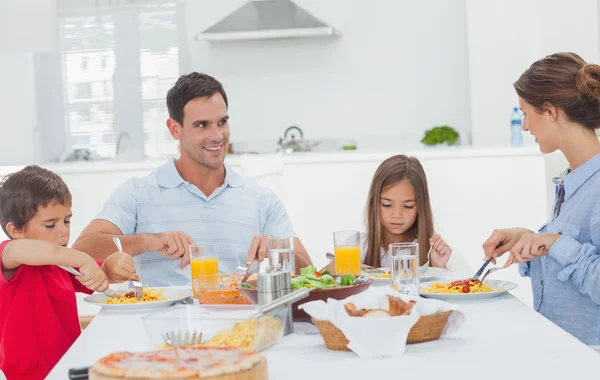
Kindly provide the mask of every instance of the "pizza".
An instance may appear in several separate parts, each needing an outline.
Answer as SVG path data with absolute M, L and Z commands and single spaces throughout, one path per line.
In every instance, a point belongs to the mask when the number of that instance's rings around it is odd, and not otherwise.
M 149 352 L 136 353 L 122 352 L 113 353 L 98 360 L 90 371 L 100 375 L 104 378 L 108 377 L 117 378 L 139 379 L 154 378 L 170 379 L 183 378 L 206 378 L 238 373 L 249 370 L 261 363 L 264 359 L 258 354 L 252 351 L 231 348 L 192 346 L 179 347 Z

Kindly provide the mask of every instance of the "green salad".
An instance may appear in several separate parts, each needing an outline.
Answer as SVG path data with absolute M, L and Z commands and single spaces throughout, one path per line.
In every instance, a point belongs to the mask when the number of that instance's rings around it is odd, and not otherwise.
M 308 288 L 321 289 L 335 288 L 354 285 L 356 278 L 354 275 L 345 275 L 338 279 L 334 278 L 328 270 L 325 270 L 321 272 L 317 271 L 317 268 L 313 266 L 310 266 L 300 269 L 300 276 L 294 277 L 291 282 L 291 287 L 293 291 L 304 287 Z

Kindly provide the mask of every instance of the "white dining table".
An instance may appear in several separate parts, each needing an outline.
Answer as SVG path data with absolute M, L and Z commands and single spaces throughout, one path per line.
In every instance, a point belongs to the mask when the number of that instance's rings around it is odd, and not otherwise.
M 403 355 L 390 358 L 362 359 L 352 352 L 329 351 L 315 327 L 307 323 L 295 323 L 294 333 L 286 336 L 276 345 L 262 352 L 268 361 L 269 380 L 304 380 L 308 378 L 329 379 L 383 379 L 387 378 L 460 380 L 469 379 L 501 380 L 514 379 L 600 379 L 600 355 L 511 295 L 507 293 L 501 296 L 484 300 L 455 302 L 466 315 L 465 322 L 459 331 L 454 335 L 431 342 L 409 345 Z M 114 351 L 147 351 L 151 349 L 141 319 L 142 313 L 112 314 L 103 310 L 94 319 L 46 378 L 53 380 L 67 380 L 69 369 L 91 365 L 98 359 Z

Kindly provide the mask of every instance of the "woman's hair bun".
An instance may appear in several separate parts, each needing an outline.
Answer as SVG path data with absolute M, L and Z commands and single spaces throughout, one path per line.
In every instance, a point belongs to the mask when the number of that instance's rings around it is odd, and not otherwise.
M 576 79 L 576 86 L 579 92 L 583 95 L 593 99 L 600 103 L 600 65 L 594 64 L 586 64 L 577 72 Z

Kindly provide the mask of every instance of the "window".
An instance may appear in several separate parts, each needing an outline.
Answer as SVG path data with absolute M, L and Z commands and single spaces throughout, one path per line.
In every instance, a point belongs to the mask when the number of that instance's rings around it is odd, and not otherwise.
M 110 132 L 106 133 L 105 131 L 102 136 L 102 142 L 105 144 L 114 144 L 115 142 L 115 137 L 114 133 Z
M 80 122 L 84 123 L 88 123 L 92 121 L 92 113 L 89 107 L 82 107 L 76 111 L 77 117 Z
M 80 99 L 88 99 L 92 97 L 92 90 L 91 83 L 87 82 L 89 83 L 78 83 L 74 86 L 76 86 L 76 91 L 75 98 Z
M 61 52 L 63 59 L 66 93 L 67 128 L 74 148 L 84 146 L 102 156 L 114 156 L 116 152 L 114 130 L 145 128 L 145 142 L 138 142 L 147 157 L 158 157 L 176 153 L 171 144 L 167 144 L 159 137 L 165 127 L 165 121 L 168 116 L 165 103 L 166 92 L 179 76 L 179 46 L 177 30 L 177 10 L 181 8 L 172 0 L 149 0 L 125 5 L 121 2 L 97 2 L 91 7 L 77 1 L 61 3 L 59 23 Z M 141 93 L 141 98 L 137 97 L 135 93 Z M 138 72 L 139 76 L 128 74 Z M 140 38 L 132 37 L 138 33 Z
M 142 95 L 144 106 L 144 126 L 152 131 L 153 139 L 147 139 L 144 147 L 146 155 L 150 157 L 158 157 L 177 153 L 175 141 L 168 133 L 168 138 L 160 139 L 166 129 L 165 122 L 169 116 L 165 101 L 167 91 L 176 81 L 179 76 L 179 49 L 177 37 L 177 25 L 176 12 L 167 8 L 158 8 L 153 12 L 148 12 L 140 15 L 141 64 L 142 84 Z
M 75 148 L 87 148 L 90 146 L 91 142 L 91 135 L 89 134 L 73 134 L 71 137 L 71 143 L 74 149 Z
M 104 81 L 103 84 L 103 97 L 105 98 L 112 99 L 113 95 L 112 82 L 110 81 Z

